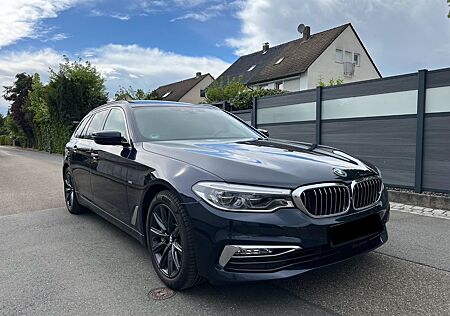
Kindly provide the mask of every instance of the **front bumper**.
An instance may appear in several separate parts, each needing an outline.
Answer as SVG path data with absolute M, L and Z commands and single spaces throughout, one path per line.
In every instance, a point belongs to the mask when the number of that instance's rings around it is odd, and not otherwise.
M 385 225 L 389 218 L 389 204 L 385 190 L 379 203 L 367 210 L 349 213 L 334 217 L 322 218 L 312 218 L 296 208 L 281 209 L 272 213 L 237 213 L 218 210 L 202 202 L 185 204 L 186 209 L 190 215 L 196 242 L 196 254 L 199 273 L 213 283 L 266 280 L 290 277 L 316 268 L 335 263 L 372 250 L 380 246 L 387 241 L 388 237 Z M 359 220 L 372 215 L 380 216 L 382 227 L 380 231 L 337 245 L 332 244 L 329 231 L 332 226 Z M 231 257 L 224 263 L 220 264 L 219 259 L 226 245 L 255 245 L 276 246 L 291 246 L 297 249 L 278 256 L 246 259 Z

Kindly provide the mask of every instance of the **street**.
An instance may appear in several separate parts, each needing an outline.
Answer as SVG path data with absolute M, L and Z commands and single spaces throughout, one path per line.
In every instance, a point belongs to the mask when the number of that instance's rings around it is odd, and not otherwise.
M 322 268 L 287 280 L 222 286 L 213 286 L 206 283 L 175 295 L 171 299 L 156 301 L 148 297 L 149 290 L 163 286 L 153 269 L 146 248 L 114 226 L 93 213 L 76 216 L 69 214 L 64 206 L 61 172 L 62 160 L 61 156 L 0 146 L 0 315 L 30 314 L 61 315 L 136 315 L 141 314 L 164 315 L 267 314 L 300 315 L 450 315 L 450 220 L 410 214 L 393 210 L 388 224 L 389 242 L 375 251 L 338 264 Z

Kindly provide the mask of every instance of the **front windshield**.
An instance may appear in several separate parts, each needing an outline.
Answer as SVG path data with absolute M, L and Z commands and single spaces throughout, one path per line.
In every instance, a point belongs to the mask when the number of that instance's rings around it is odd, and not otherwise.
M 193 107 L 170 106 L 166 107 L 140 107 L 133 109 L 134 116 L 138 131 L 141 137 L 141 141 L 157 141 L 180 140 L 209 139 L 244 138 L 260 138 L 261 136 L 239 120 L 224 112 L 218 109 L 206 107 Z

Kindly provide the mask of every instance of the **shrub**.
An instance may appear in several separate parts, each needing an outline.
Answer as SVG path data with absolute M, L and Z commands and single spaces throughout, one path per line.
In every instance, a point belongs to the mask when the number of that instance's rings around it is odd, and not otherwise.
M 4 135 L 0 135 L 0 145 L 6 145 L 11 146 L 12 144 L 12 138 L 10 136 Z
M 284 91 L 277 89 L 265 89 L 257 88 L 259 89 L 251 90 L 247 90 L 242 92 L 233 98 L 232 103 L 234 108 L 237 109 L 247 109 L 252 108 L 252 106 L 253 98 L 258 97 L 268 96 L 272 95 L 276 95 L 284 93 Z
M 234 78 L 225 82 L 222 80 L 217 80 L 212 83 L 206 90 L 207 103 L 216 103 L 226 101 L 232 103 L 234 98 L 238 95 L 246 90 L 245 85 L 241 82 L 241 78 Z

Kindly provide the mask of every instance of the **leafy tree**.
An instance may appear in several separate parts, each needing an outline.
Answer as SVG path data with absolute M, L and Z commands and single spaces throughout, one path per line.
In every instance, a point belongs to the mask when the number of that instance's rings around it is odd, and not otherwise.
M 450 8 L 450 0 L 447 0 L 447 2 Z M 450 10 L 449 8 L 448 17 L 449 19 L 450 17 Z
M 225 101 L 232 104 L 232 108 L 237 109 L 247 109 L 252 107 L 253 98 L 265 96 L 270 95 L 274 95 L 283 93 L 283 91 L 276 89 L 264 89 L 258 88 L 253 90 L 246 87 L 242 82 L 242 78 L 234 78 L 225 82 L 222 80 L 216 81 L 209 86 L 206 91 L 207 103 L 216 103 Z
M 245 85 L 241 82 L 241 78 L 234 78 L 225 82 L 222 80 L 217 80 L 210 85 L 206 90 L 206 98 L 208 103 L 214 103 L 226 101 L 232 103 L 232 102 L 236 96 L 243 92 L 247 89 Z
M 29 118 L 26 114 L 27 110 L 26 108 L 28 104 L 28 94 L 31 89 L 32 80 L 31 76 L 25 73 L 20 73 L 15 76 L 16 80 L 12 86 L 5 86 L 4 88 L 5 90 L 3 96 L 6 101 L 11 101 L 10 114 L 11 118 L 22 132 L 26 138 L 32 142 L 34 138 L 33 135 L 32 123 Z M 9 126 L 12 126 L 10 121 L 8 121 Z
M 30 92 L 28 97 L 29 103 L 28 110 L 29 114 L 33 119 L 33 126 L 36 143 L 36 147 L 41 150 L 47 149 L 51 148 L 50 140 L 51 136 L 50 128 L 52 123 L 47 102 L 47 87 L 42 84 L 39 74 L 36 73 L 33 77 L 32 82 L 32 88 Z
M 0 135 L 4 135 L 5 132 L 4 127 L 4 119 L 5 119 L 1 113 L 0 114 Z
M 147 92 L 146 99 L 147 100 L 162 100 L 162 97 L 157 93 L 156 89 L 154 90 L 150 91 L 152 92 Z
M 146 92 L 145 93 L 143 89 L 140 89 L 134 90 L 130 85 L 128 89 L 126 89 L 123 87 L 119 87 L 119 89 L 115 94 L 114 99 L 115 101 L 126 100 L 160 100 L 163 98 L 157 94 L 156 90 Z
M 18 74 L 13 86 L 5 87 L 4 99 L 12 102 L 10 110 L 12 115 L 7 115 L 3 122 L 3 133 L 19 140 L 22 145 L 26 143 L 31 144 L 37 148 L 62 153 L 65 145 L 69 138 L 73 126 L 71 122 L 82 119 L 91 109 L 107 102 L 107 92 L 104 84 L 104 80 L 94 67 L 88 62 L 81 63 L 81 59 L 71 63 L 66 56 L 64 62 L 59 65 L 58 71 L 50 70 L 50 81 L 48 85 L 42 84 L 39 75 L 30 76 L 24 73 Z
M 50 81 L 48 85 L 48 103 L 49 113 L 51 117 L 67 125 L 71 124 L 72 121 L 79 121 L 92 109 L 107 102 L 107 92 L 104 83 L 104 79 L 96 69 L 88 62 L 76 61 L 71 63 L 66 56 L 64 63 L 59 65 L 59 71 L 50 70 Z
M 5 117 L 4 122 L 4 126 L 7 135 L 15 139 L 21 138 L 25 138 L 25 134 L 21 128 L 13 118 L 11 114 Z

